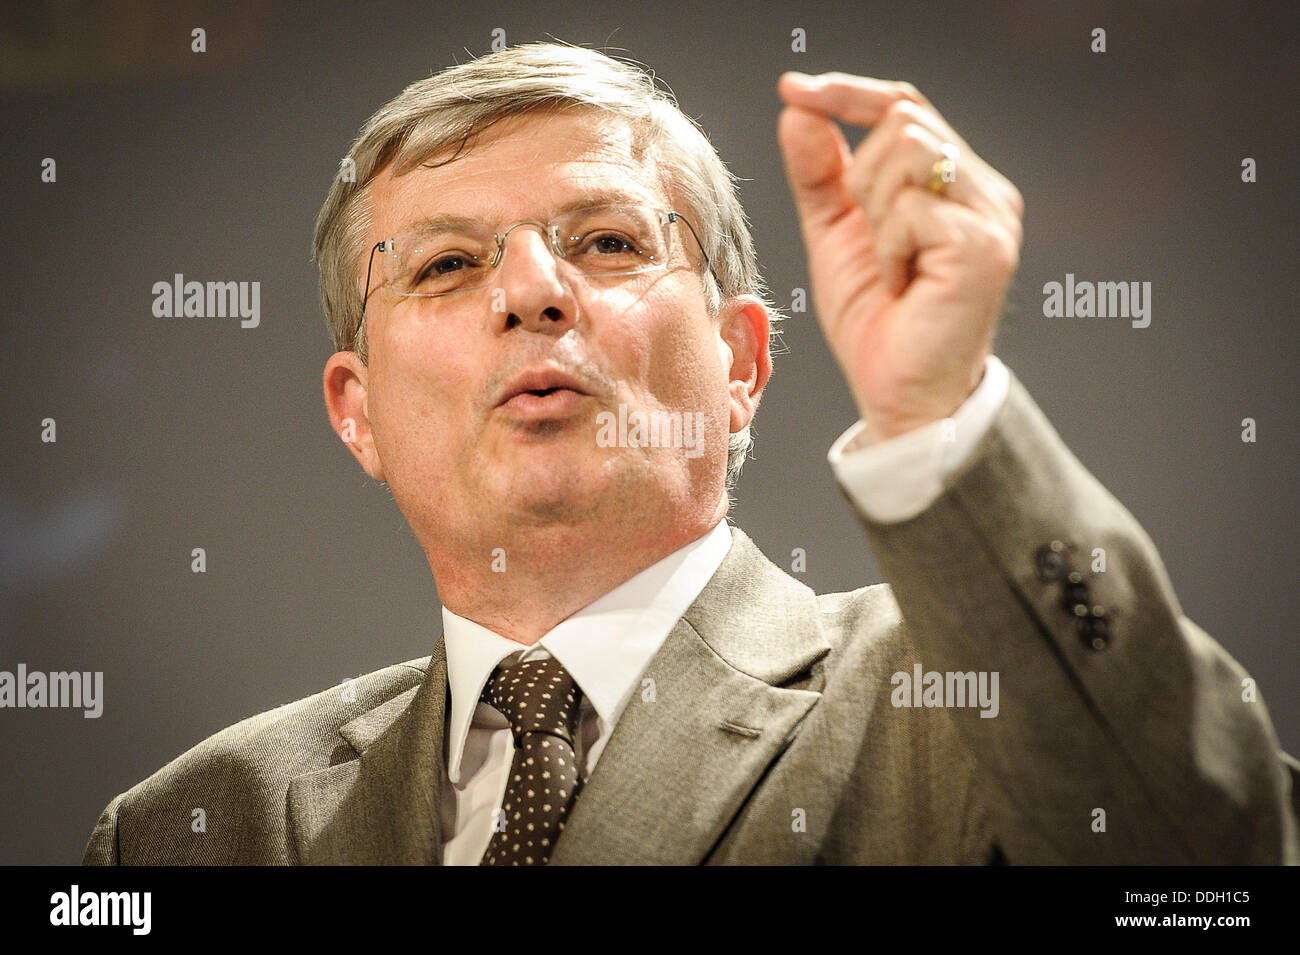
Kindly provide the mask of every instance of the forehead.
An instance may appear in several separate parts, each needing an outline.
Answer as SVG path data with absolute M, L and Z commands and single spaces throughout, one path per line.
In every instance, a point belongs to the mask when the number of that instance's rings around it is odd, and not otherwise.
M 382 236 L 401 229 L 404 224 L 442 213 L 462 214 L 496 223 L 549 215 L 555 209 L 591 194 L 614 193 L 663 207 L 667 199 L 655 163 L 639 148 L 629 123 L 622 118 L 587 110 L 561 113 L 529 114 L 504 118 L 472 140 L 457 156 L 453 148 L 398 176 L 389 165 L 371 184 L 372 234 Z

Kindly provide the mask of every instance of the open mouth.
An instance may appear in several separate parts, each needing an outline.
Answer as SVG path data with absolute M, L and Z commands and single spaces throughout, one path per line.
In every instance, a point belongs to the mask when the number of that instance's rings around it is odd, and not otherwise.
M 503 403 L 502 407 L 515 417 L 529 419 L 542 419 L 568 417 L 577 412 L 582 402 L 591 396 L 563 385 L 519 391 Z
M 503 388 L 499 406 L 513 418 L 536 421 L 550 419 L 570 418 L 581 413 L 591 395 L 580 380 L 553 366 L 543 365 L 526 370 L 514 376 Z

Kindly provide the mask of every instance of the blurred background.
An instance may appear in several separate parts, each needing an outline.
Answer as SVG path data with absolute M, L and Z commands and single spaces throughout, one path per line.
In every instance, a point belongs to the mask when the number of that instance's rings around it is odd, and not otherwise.
M 104 671 L 104 715 L 86 720 L 80 710 L 0 710 L 0 863 L 76 863 L 103 805 L 189 747 L 235 721 L 388 664 L 429 654 L 440 632 L 439 600 L 422 553 L 386 490 L 367 478 L 327 425 L 319 379 L 330 350 L 309 255 L 313 220 L 356 130 L 375 109 L 417 78 L 490 51 L 496 30 L 511 44 L 554 38 L 636 59 L 656 72 L 738 175 L 768 281 L 783 306 L 807 282 L 802 245 L 775 138 L 780 72 L 838 70 L 914 82 L 985 159 L 1019 186 L 1027 202 L 1024 253 L 996 347 L 1082 462 L 1131 510 L 1157 544 L 1185 611 L 1256 677 L 1283 747 L 1300 754 L 1296 512 L 1296 5 L 1291 3 L 799 3 L 540 4 L 108 2 L 7 4 L 0 13 L 0 112 L 4 190 L 0 471 L 0 669 Z M 793 316 L 755 427 L 755 455 L 742 476 L 732 517 L 777 564 L 789 569 L 794 548 L 807 551 L 805 582 L 820 592 L 853 589 L 881 578 L 824 458 L 831 443 L 857 416 L 811 311 Z M 1044 318 L 1042 286 L 1071 272 L 1079 279 L 1152 282 L 1152 322 L 1142 330 L 1119 318 Z M 261 282 L 261 321 L 154 318 L 152 285 L 186 279 Z M 190 571 L 194 547 L 206 549 L 207 573 Z M 1256 160 L 1258 182 L 1241 182 L 1243 158 Z M 1095 27 L 1106 29 L 1106 53 L 1090 52 Z M 1242 443 L 1244 417 L 1256 419 L 1257 442 Z M 57 442 L 41 442 L 43 419 L 55 419 Z M 42 182 L 43 159 L 55 159 L 56 182 Z M 205 30 L 206 52 L 192 52 L 194 28 Z M 806 31 L 806 53 L 792 50 L 794 30 Z

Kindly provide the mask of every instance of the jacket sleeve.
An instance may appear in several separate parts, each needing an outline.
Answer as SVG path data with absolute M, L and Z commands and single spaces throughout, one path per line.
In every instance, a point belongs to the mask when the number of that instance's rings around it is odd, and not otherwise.
M 997 842 L 988 848 L 1012 863 L 1194 864 L 1293 863 L 1300 859 L 1290 770 L 1278 744 L 1261 695 L 1241 666 L 1212 638 L 1183 616 L 1158 555 L 1139 523 L 1072 456 L 1014 374 L 1007 399 L 971 457 L 947 480 L 939 498 L 915 518 L 882 524 L 858 514 L 928 671 L 998 673 L 998 711 L 991 719 L 972 707 L 950 709 L 960 737 L 976 759 L 983 804 L 977 808 Z
M 113 799 L 102 813 L 91 835 L 85 850 L 82 864 L 86 866 L 95 865 L 108 866 L 121 865 L 118 843 L 117 811 L 125 793 Z

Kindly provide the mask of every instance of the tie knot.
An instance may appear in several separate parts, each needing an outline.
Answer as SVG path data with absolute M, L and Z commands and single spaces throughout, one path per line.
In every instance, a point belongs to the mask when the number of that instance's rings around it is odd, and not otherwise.
M 572 745 L 581 692 L 566 668 L 554 657 L 524 661 L 506 669 L 500 666 L 492 673 L 481 699 L 502 712 L 510 722 L 517 744 L 524 733 L 541 732 L 556 736 Z

